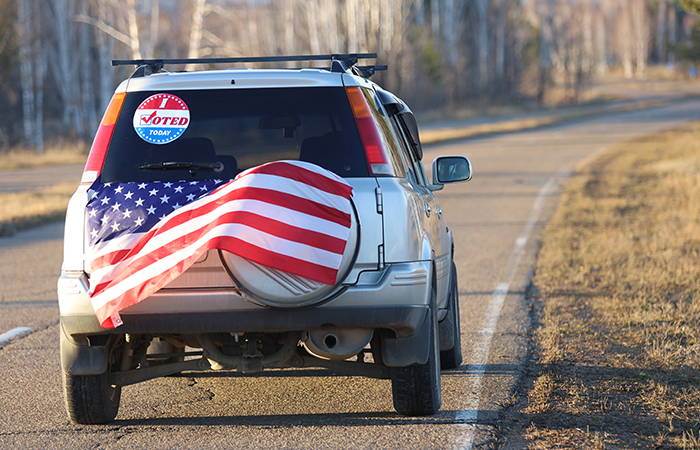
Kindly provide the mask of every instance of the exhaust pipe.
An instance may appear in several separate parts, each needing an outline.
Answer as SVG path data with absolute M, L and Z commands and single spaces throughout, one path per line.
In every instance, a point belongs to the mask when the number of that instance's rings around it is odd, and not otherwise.
M 307 331 L 306 335 L 303 339 L 303 343 L 308 352 L 317 357 L 328 360 L 344 360 L 356 355 L 369 343 L 373 335 L 373 329 L 356 328 L 348 329 L 342 329 L 331 325 L 327 325 L 317 330 Z

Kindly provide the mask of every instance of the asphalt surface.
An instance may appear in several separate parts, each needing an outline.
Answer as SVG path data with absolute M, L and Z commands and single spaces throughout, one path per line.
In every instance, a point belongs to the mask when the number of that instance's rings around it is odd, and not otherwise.
M 473 160 L 474 179 L 468 183 L 447 187 L 438 193 L 444 215 L 454 234 L 460 286 L 463 366 L 443 374 L 443 409 L 438 415 L 418 418 L 401 417 L 392 410 L 390 381 L 343 376 L 324 371 L 272 371 L 246 378 L 230 373 L 163 378 L 124 388 L 119 416 L 113 424 L 102 426 L 74 426 L 69 421 L 63 407 L 58 346 L 58 326 L 55 287 L 61 264 L 62 224 L 53 224 L 0 239 L 0 448 L 288 448 L 311 449 L 338 448 L 400 448 L 405 449 L 488 448 L 496 430 L 501 405 L 507 402 L 519 377 L 526 354 L 529 313 L 525 295 L 534 266 L 542 229 L 553 213 L 559 197 L 559 187 L 576 164 L 612 145 L 700 118 L 700 101 L 690 101 L 652 110 L 622 113 L 530 131 L 437 145 L 424 149 L 427 167 L 437 155 L 462 154 Z M 2 341 L 2 334 L 24 326 L 31 330 Z

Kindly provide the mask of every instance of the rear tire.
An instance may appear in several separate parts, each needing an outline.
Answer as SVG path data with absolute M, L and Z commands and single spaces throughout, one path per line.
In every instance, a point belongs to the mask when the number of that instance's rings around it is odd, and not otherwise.
M 411 416 L 428 415 L 435 414 L 441 408 L 441 382 L 439 348 L 439 337 L 437 331 L 438 327 L 435 289 L 431 293 L 431 298 L 428 321 L 430 319 L 430 338 L 432 342 L 429 353 L 428 361 L 424 364 L 420 364 L 404 367 L 396 367 L 391 369 L 392 389 L 394 408 L 399 414 Z
M 460 319 L 458 289 L 458 282 L 456 268 L 453 261 L 451 268 L 451 288 L 448 300 L 448 310 L 447 314 L 449 315 L 453 325 L 454 343 L 453 349 L 445 350 L 440 352 L 441 370 L 457 369 L 461 364 L 463 359 L 461 349 L 461 332 Z
M 64 396 L 66 409 L 71 420 L 77 424 L 104 424 L 113 421 L 118 412 L 121 393 L 121 386 L 112 386 L 109 382 L 109 371 L 99 375 L 73 375 L 63 372 Z

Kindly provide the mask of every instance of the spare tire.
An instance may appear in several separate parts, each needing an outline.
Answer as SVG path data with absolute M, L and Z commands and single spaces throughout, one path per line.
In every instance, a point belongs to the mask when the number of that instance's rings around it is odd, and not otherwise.
M 272 308 L 296 308 L 314 305 L 330 297 L 340 289 L 341 285 L 354 265 L 360 245 L 360 226 L 355 206 L 351 199 L 352 210 L 351 219 L 351 226 L 347 241 L 334 285 L 325 284 L 286 272 L 267 267 L 223 250 L 219 251 L 222 263 L 231 278 L 236 285 L 249 300 Z

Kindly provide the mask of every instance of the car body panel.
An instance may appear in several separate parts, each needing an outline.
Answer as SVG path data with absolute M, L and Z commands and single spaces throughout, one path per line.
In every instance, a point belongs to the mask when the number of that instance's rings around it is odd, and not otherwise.
M 383 143 L 393 148 L 386 151 L 390 163 L 398 170 L 393 175 L 349 176 L 344 179 L 353 187 L 353 200 L 360 237 L 352 265 L 346 276 L 317 303 L 287 308 L 266 307 L 245 292 L 226 271 L 219 250 L 210 250 L 175 280 L 147 298 L 121 311 L 123 325 L 113 329 L 103 329 L 95 316 L 89 297 L 91 271 L 87 259 L 86 207 L 89 195 L 89 184 L 81 184 L 72 197 L 67 211 L 63 269 L 58 284 L 60 316 L 67 349 L 85 341 L 85 336 L 134 334 L 163 335 L 218 333 L 280 333 L 315 330 L 330 327 L 377 330 L 387 351 L 383 356 L 385 365 L 396 366 L 425 363 L 428 351 L 426 318 L 431 317 L 431 293 L 435 290 L 439 318 L 444 317 L 452 262 L 452 237 L 442 215 L 438 201 L 425 181 L 425 170 L 420 162 L 405 153 L 412 145 L 389 107 L 384 108 L 377 94 L 379 88 L 369 80 L 354 75 L 320 69 L 264 70 L 236 69 L 182 73 L 160 73 L 127 79 L 118 86 L 116 93 L 127 93 L 125 105 L 132 93 L 247 89 L 360 87 L 373 108 L 373 119 L 383 134 Z M 77 360 L 90 351 L 66 350 L 65 367 L 101 368 L 103 364 L 82 364 Z M 131 120 L 134 111 L 123 109 L 118 120 Z M 402 114 L 412 114 L 402 102 Z M 114 130 L 129 130 L 118 123 Z

